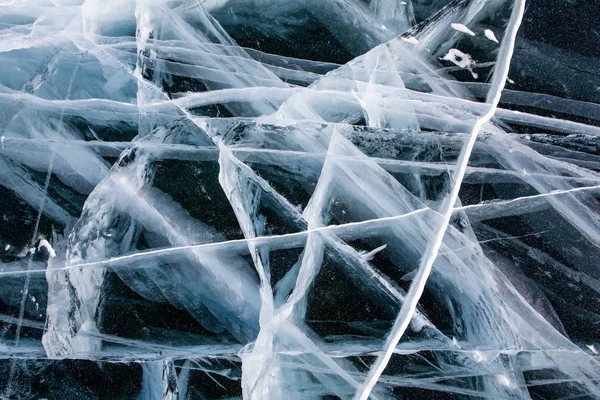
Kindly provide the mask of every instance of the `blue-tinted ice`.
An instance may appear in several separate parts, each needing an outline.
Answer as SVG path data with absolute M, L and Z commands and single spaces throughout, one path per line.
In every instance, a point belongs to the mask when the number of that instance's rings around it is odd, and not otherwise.
M 564 45 L 564 33 L 542 38 L 535 27 L 548 14 L 538 2 L 521 0 L 199 0 L 12 0 L 0 5 L 0 323 L 0 399 L 224 399 L 567 398 L 600 398 L 600 52 L 586 35 L 599 35 L 584 22 L 563 21 L 580 44 Z

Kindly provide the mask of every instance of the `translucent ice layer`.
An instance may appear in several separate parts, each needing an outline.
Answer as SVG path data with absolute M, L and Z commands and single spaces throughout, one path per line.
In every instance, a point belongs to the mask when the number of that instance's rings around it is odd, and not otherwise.
M 0 5 L 0 323 L 0 399 L 343 399 L 460 398 L 525 399 L 600 398 L 600 50 L 596 46 L 595 1 L 566 2 L 523 0 L 199 0 L 13 0 Z M 579 15 L 568 22 L 560 15 Z M 555 33 L 538 27 L 552 25 Z

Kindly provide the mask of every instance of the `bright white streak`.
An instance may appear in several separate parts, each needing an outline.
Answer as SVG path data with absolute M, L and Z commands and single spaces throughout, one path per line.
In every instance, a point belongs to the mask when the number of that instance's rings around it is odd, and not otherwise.
M 442 223 L 435 237 L 426 250 L 420 266 L 390 333 L 387 339 L 384 353 L 377 358 L 360 390 L 356 393 L 355 400 L 367 400 L 371 392 L 387 365 L 396 347 L 408 326 L 416 310 L 417 305 L 423 292 L 434 262 L 436 259 L 453 212 L 453 208 L 458 198 L 459 191 L 466 172 L 468 161 L 479 132 L 484 124 L 490 121 L 496 111 L 506 82 L 515 44 L 516 36 L 522 20 L 524 12 L 525 0 L 515 0 L 514 7 L 498 57 L 497 69 L 493 76 L 491 85 L 486 101 L 490 106 L 488 112 L 476 121 L 471 131 L 469 141 L 461 153 L 458 163 L 459 167 L 455 172 L 453 176 L 454 185 L 450 194 L 441 205 Z

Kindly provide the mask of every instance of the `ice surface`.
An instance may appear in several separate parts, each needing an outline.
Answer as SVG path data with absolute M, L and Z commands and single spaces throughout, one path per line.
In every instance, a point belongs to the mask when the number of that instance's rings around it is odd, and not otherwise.
M 1 399 L 199 399 L 600 398 L 600 129 L 599 52 L 563 42 L 565 32 L 550 37 L 536 30 L 547 10 L 532 0 L 391 1 L 387 0 L 118 0 L 14 0 L 0 6 L 0 205 L 3 221 L 0 232 Z M 576 37 L 598 34 L 584 22 L 560 20 Z M 575 4 L 555 5 L 570 14 Z

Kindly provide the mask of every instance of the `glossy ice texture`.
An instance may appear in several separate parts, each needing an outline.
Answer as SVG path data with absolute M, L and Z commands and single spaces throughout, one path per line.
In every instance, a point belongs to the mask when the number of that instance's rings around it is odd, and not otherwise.
M 522 399 L 600 398 L 600 51 L 595 1 L 455 0 L 12 0 L 0 5 L 0 320 L 0 399 L 382 399 L 457 398 Z

